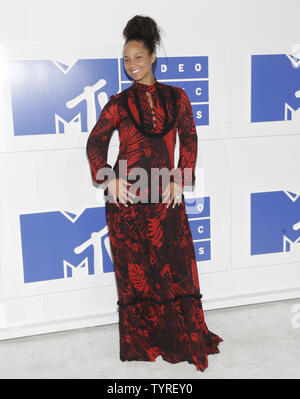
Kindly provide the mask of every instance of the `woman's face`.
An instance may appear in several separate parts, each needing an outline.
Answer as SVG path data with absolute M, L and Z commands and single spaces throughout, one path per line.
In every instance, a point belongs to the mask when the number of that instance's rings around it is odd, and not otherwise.
M 155 63 L 156 56 L 153 54 L 150 56 L 147 50 L 143 47 L 143 43 L 135 40 L 131 40 L 124 46 L 123 55 L 124 63 L 124 67 L 128 75 L 135 80 L 143 80 L 147 77 L 151 77 L 153 74 L 152 69 L 152 65 L 154 61 Z

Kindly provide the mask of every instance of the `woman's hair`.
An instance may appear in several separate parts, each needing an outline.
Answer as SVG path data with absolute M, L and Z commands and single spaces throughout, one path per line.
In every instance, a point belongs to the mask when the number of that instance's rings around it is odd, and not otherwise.
M 155 22 L 152 18 L 145 16 L 137 15 L 130 19 L 127 23 L 123 31 L 123 35 L 126 41 L 125 41 L 124 45 L 131 40 L 136 40 L 144 42 L 144 46 L 148 51 L 150 56 L 156 49 L 156 45 L 161 43 L 160 30 Z

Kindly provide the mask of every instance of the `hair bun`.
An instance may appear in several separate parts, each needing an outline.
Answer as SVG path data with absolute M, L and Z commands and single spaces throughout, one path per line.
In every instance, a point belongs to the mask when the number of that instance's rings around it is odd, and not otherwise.
M 156 45 L 160 43 L 161 40 L 160 35 L 160 30 L 154 20 L 147 16 L 137 15 L 130 19 L 127 23 L 123 31 L 123 35 L 126 40 L 126 43 L 131 40 L 144 40 L 146 47 L 148 47 L 149 53 L 152 54 L 155 50 Z

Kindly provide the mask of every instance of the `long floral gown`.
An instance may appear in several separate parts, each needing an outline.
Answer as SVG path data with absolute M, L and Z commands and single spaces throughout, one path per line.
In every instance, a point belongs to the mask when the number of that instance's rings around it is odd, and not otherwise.
M 167 207 L 162 200 L 162 186 L 159 184 L 159 201 L 154 202 L 150 200 L 150 184 L 136 192 L 145 200 L 133 203 L 127 202 L 128 208 L 124 203 L 105 200 L 106 217 L 117 285 L 119 312 L 120 355 L 122 361 L 130 360 L 153 361 L 160 355 L 165 360 L 171 363 L 186 361 L 194 364 L 198 370 L 204 371 L 208 366 L 207 355 L 219 353 L 218 345 L 223 339 L 208 330 L 203 313 L 196 261 L 193 242 L 185 207 L 184 194 L 181 203 Z M 101 184 L 109 180 L 96 173 L 104 167 L 112 168 L 120 177 L 119 160 L 127 160 L 127 170 L 121 170 L 127 175 L 132 168 L 142 167 L 149 176 L 151 168 L 174 168 L 174 150 L 177 130 L 179 138 L 179 160 L 175 175 L 171 179 L 182 185 L 193 185 L 195 181 L 195 166 L 197 154 L 197 134 L 190 101 L 184 89 L 159 82 L 155 78 L 155 84 L 149 85 L 136 81 L 129 87 L 121 92 L 110 97 L 89 136 L 87 143 L 87 152 L 93 180 Z M 113 168 L 107 162 L 108 147 L 111 135 L 118 128 L 120 143 L 118 158 Z M 184 168 L 189 168 L 187 173 L 183 182 Z M 130 184 L 138 180 L 127 178 Z M 106 194 L 110 195 L 106 187 Z

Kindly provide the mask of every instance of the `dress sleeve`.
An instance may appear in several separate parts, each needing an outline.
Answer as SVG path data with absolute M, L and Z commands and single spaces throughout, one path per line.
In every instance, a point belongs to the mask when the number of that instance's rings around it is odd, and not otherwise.
M 117 104 L 113 95 L 103 108 L 99 118 L 89 135 L 86 147 L 86 151 L 89 161 L 93 180 L 97 183 L 101 184 L 105 182 L 107 183 L 112 177 L 108 176 L 108 179 L 103 178 L 106 174 L 99 171 L 102 167 L 112 168 L 112 166 L 107 163 L 108 147 L 112 134 L 119 124 L 119 118 Z
M 181 94 L 180 107 L 178 119 L 178 131 L 180 148 L 179 149 L 179 159 L 177 168 L 179 170 L 174 177 L 174 181 L 182 186 L 193 186 L 195 182 L 195 168 L 198 146 L 198 141 L 196 128 L 190 101 L 184 89 L 181 89 Z

